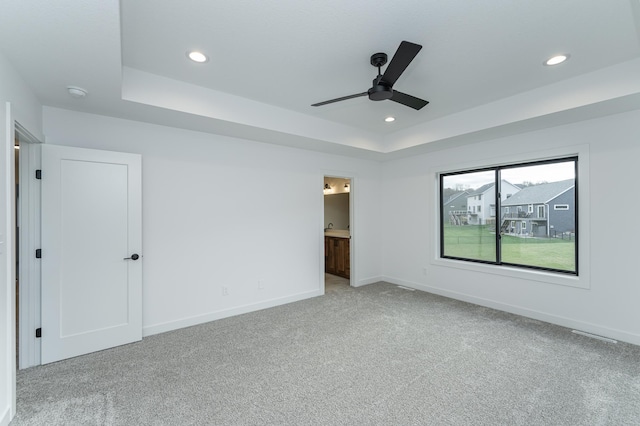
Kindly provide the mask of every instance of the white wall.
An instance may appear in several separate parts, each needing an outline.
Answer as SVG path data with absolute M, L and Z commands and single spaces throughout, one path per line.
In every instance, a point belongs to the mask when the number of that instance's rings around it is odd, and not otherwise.
M 39 136 L 41 127 L 41 113 L 40 106 L 32 93 L 1 53 L 0 56 L 0 171 L 0 198 L 2 207 L 0 209 L 0 425 L 7 425 L 15 413 L 15 259 L 13 251 L 15 242 L 14 217 L 13 156 L 14 137 L 13 123 L 16 119 L 33 134 Z
M 379 280 L 379 234 L 373 230 L 379 220 L 377 188 L 380 182 L 381 165 L 376 162 L 316 153 L 297 149 L 58 109 L 46 107 L 44 111 L 44 131 L 47 143 L 137 153 L 143 155 L 143 327 L 147 335 L 255 309 L 322 294 L 323 288 L 323 227 L 324 210 L 323 179 L 326 174 L 352 176 L 358 192 L 355 200 L 355 242 L 357 285 Z M 228 287 L 229 296 L 223 296 L 222 286 Z M 259 279 L 265 288 L 257 288 Z
M 640 288 L 637 277 L 639 227 L 627 225 L 633 222 L 633 212 L 640 211 L 640 198 L 629 196 L 637 180 L 635 171 L 640 157 L 640 110 L 519 135 L 510 137 L 383 163 L 384 222 L 397 224 L 386 232 L 383 238 L 384 274 L 389 281 L 509 311 L 624 341 L 640 344 Z M 435 175 L 437 171 L 501 163 L 508 159 L 530 159 L 543 158 L 558 152 L 581 151 L 580 200 L 580 236 L 582 241 L 580 262 L 581 276 L 576 279 L 555 280 L 542 273 L 499 272 L 490 266 L 466 266 L 454 261 L 436 261 L 437 247 L 437 195 Z
M 327 228 L 329 223 L 333 224 L 332 229 L 340 229 L 344 230 L 349 228 L 349 193 L 342 193 L 338 194 L 324 195 L 324 224 Z

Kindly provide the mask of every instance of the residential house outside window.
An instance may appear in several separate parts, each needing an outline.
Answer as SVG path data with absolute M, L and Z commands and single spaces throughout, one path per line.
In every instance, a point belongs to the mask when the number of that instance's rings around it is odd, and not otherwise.
M 440 174 L 441 207 L 443 192 L 450 193 L 453 188 L 469 193 L 468 200 L 480 200 L 485 197 L 487 205 L 496 208 L 481 209 L 482 202 L 472 209 L 474 215 L 469 214 L 468 220 L 455 222 L 449 220 L 441 213 L 440 226 L 440 257 L 468 261 L 545 270 L 578 275 L 578 257 L 577 242 L 578 236 L 577 157 L 505 165 Z

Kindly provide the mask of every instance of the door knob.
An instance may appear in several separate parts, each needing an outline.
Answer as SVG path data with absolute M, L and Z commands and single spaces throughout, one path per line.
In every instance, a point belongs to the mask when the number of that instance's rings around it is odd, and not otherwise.
M 134 261 L 139 259 L 140 256 L 137 254 L 135 253 L 133 254 L 129 257 L 122 259 L 125 260 L 134 260 Z

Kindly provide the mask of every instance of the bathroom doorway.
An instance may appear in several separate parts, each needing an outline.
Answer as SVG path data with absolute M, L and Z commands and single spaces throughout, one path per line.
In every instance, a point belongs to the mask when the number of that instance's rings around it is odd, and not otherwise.
M 353 198 L 352 189 L 352 179 L 344 177 L 324 176 L 324 261 L 325 293 L 351 285 L 352 270 L 351 265 L 352 251 L 352 202 Z

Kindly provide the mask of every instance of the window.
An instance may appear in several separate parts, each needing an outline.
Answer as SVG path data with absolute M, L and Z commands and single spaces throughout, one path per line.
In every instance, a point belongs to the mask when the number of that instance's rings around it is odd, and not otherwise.
M 440 174 L 441 207 L 443 194 L 447 188 L 463 187 L 471 192 L 480 188 L 486 193 L 495 193 L 495 215 L 489 220 L 461 225 L 450 223 L 441 211 L 440 227 L 440 257 L 458 260 L 537 269 L 578 275 L 577 231 L 577 175 L 578 157 L 518 164 L 514 164 Z M 545 204 L 549 200 L 555 201 L 554 210 L 571 211 L 546 217 Z M 499 195 L 502 187 L 509 188 L 509 197 Z
M 481 205 L 477 206 L 477 212 L 480 213 L 481 211 L 481 206 L 479 206 Z

